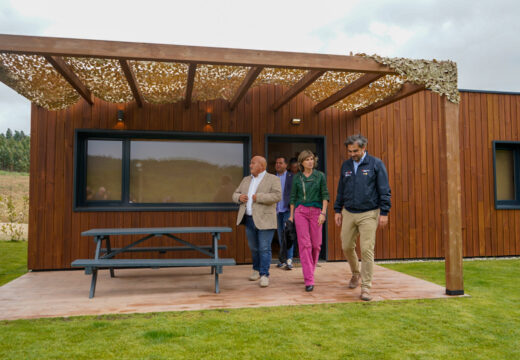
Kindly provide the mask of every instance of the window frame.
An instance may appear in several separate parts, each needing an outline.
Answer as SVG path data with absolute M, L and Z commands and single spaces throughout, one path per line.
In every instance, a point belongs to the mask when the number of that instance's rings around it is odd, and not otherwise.
M 154 131 L 122 130 L 88 129 L 75 129 L 74 144 L 73 195 L 73 211 L 87 211 L 99 212 L 106 211 L 229 211 L 238 210 L 238 205 L 231 202 L 227 203 L 217 203 L 213 202 L 201 203 L 133 203 L 129 202 L 130 180 L 130 141 L 135 140 L 175 140 L 238 141 L 243 143 L 243 161 L 244 177 L 249 173 L 248 169 L 251 153 L 251 135 L 240 133 L 209 133 Z M 85 197 L 87 173 L 87 140 L 122 140 L 122 159 L 121 200 L 85 201 Z
M 492 142 L 493 146 L 493 162 L 494 190 L 495 210 L 503 209 L 507 210 L 520 209 L 520 141 L 500 141 L 496 140 Z M 509 150 L 513 151 L 514 171 L 514 178 L 515 184 L 514 188 L 516 200 L 498 200 L 497 192 L 496 153 L 497 150 Z

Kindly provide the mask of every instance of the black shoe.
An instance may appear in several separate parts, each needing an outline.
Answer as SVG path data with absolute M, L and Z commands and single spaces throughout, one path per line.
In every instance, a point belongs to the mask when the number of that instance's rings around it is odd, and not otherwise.
M 307 285 L 309 286 L 305 286 L 305 291 L 308 292 L 312 292 L 314 288 L 314 285 Z

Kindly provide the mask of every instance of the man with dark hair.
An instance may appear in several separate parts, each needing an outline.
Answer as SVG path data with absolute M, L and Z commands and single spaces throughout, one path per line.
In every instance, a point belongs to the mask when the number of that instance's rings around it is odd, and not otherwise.
M 285 224 L 290 215 L 289 204 L 293 178 L 293 174 L 287 170 L 288 163 L 287 162 L 287 158 L 283 156 L 277 156 L 275 163 L 276 176 L 280 179 L 282 190 L 282 197 L 281 201 L 277 203 L 276 209 L 277 215 L 277 222 L 278 226 L 277 230 L 280 247 L 280 253 L 282 249 L 282 238 L 284 235 L 284 230 Z M 294 247 L 292 246 L 287 249 L 287 259 L 285 263 L 279 262 L 277 267 L 283 267 L 288 270 L 293 270 L 293 253 Z
M 293 175 L 299 172 L 298 158 L 294 157 L 289 160 L 288 169 Z
M 341 176 L 338 184 L 337 197 L 334 205 L 336 226 L 341 226 L 342 248 L 350 266 L 352 277 L 349 284 L 349 288 L 353 289 L 357 287 L 361 278 L 361 299 L 365 301 L 371 301 L 370 291 L 372 283 L 375 241 L 377 228 L 386 226 L 388 222 L 388 215 L 391 205 L 391 195 L 386 168 L 381 160 L 366 153 L 367 139 L 359 134 L 348 137 L 345 143 L 350 159 L 343 162 L 341 169 Z M 362 261 L 360 272 L 358 258 L 355 250 L 358 234 L 360 238 L 361 255 Z

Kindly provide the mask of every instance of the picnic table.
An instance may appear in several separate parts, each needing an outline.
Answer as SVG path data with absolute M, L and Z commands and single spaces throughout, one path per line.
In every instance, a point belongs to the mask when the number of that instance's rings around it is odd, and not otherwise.
M 82 232 L 82 236 L 94 237 L 96 247 L 94 259 L 78 259 L 71 262 L 71 267 L 85 267 L 85 274 L 92 276 L 89 298 L 94 298 L 98 269 L 105 268 L 110 269 L 110 276 L 114 277 L 114 268 L 150 268 L 173 267 L 211 267 L 211 273 L 215 275 L 215 293 L 219 293 L 219 275 L 222 271 L 223 266 L 237 265 L 233 258 L 220 258 L 217 250 L 226 250 L 226 245 L 218 245 L 221 233 L 233 231 L 228 227 L 154 227 L 152 228 L 120 228 L 92 229 Z M 196 251 L 207 256 L 203 258 L 175 259 L 114 259 L 117 254 L 138 252 L 165 253 L 172 251 Z M 154 247 L 135 247 L 151 238 L 161 236 L 168 237 L 182 244 L 182 246 Z M 211 234 L 212 240 L 210 245 L 197 245 L 182 239 L 173 234 Z M 127 236 L 138 235 L 144 235 L 143 237 L 121 248 L 111 248 L 110 236 L 117 235 Z M 101 248 L 104 240 L 105 247 Z

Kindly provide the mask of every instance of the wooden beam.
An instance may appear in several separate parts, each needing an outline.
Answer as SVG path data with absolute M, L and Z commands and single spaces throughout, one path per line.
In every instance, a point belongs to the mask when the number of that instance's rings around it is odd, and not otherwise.
M 372 111 L 373 111 L 409 96 L 417 92 L 424 90 L 424 86 L 410 83 L 405 83 L 399 92 L 380 101 L 370 105 L 364 108 L 354 111 L 356 116 L 360 116 Z
M 120 59 L 119 61 L 132 92 L 138 106 L 141 107 L 143 106 L 144 100 L 138 86 L 134 73 L 129 65 L 128 61 Z
M 276 111 L 296 96 L 326 72 L 323 70 L 310 70 L 307 74 L 294 85 L 277 100 L 275 102 L 272 107 L 272 111 Z
M 233 110 L 242 98 L 247 92 L 250 87 L 263 69 L 263 67 L 252 67 L 249 71 L 242 83 L 235 94 L 229 105 L 229 110 Z
M 46 60 L 53 65 L 53 66 L 86 101 L 91 105 L 93 104 L 91 93 L 85 85 L 81 81 L 76 75 L 70 67 L 61 57 L 53 56 L 45 56 Z
M 364 87 L 383 76 L 382 74 L 374 73 L 366 74 L 343 88 L 329 97 L 325 99 L 319 103 L 314 107 L 314 111 L 317 113 L 332 105 Z
M 377 72 L 387 74 L 395 74 L 394 70 L 371 59 L 360 56 L 351 56 L 272 51 L 251 50 L 208 47 L 173 45 L 93 40 L 0 34 L 0 52 L 6 53 L 29 54 L 56 56 L 86 57 L 175 62 L 230 65 L 256 67 L 273 67 L 360 72 Z
M 449 295 L 464 295 L 463 276 L 463 256 L 462 233 L 461 198 L 460 150 L 459 143 L 459 105 L 451 102 L 445 96 L 441 96 L 441 124 L 444 153 L 441 159 L 441 165 L 444 171 L 445 177 L 444 181 L 446 190 L 444 196 L 447 207 L 443 212 L 443 231 L 445 239 L 445 261 L 446 293 Z
M 194 82 L 196 71 L 197 64 L 195 63 L 190 63 L 189 66 L 188 73 L 186 90 L 184 104 L 186 109 L 190 108 Z

